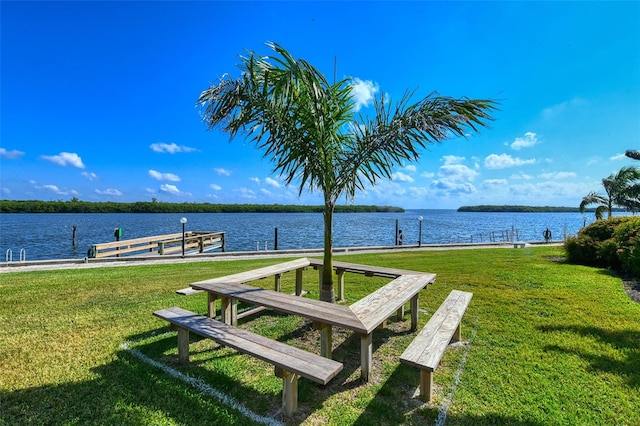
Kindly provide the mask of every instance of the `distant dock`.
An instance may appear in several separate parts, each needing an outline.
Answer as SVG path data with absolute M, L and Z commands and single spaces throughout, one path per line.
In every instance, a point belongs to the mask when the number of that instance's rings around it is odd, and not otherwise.
M 183 233 L 178 233 L 139 238 L 92 245 L 87 254 L 88 258 L 98 258 L 119 257 L 125 255 L 146 255 L 187 254 L 204 253 L 216 250 L 226 251 L 225 244 L 225 232 L 212 232 L 190 231 Z

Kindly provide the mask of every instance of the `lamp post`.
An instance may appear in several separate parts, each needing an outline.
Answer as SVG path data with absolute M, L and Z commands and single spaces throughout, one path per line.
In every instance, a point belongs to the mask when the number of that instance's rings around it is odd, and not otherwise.
M 423 217 L 421 216 L 418 217 L 419 225 L 419 232 L 418 247 L 421 247 L 422 241 L 422 225 Z
M 182 217 L 180 220 L 180 222 L 182 225 L 182 256 L 184 259 L 185 253 L 185 224 L 187 223 L 187 219 L 186 217 Z

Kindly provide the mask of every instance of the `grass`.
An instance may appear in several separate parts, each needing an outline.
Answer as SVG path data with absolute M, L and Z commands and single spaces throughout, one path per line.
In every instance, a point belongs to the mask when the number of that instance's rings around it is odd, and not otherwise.
M 449 348 L 434 378 L 436 388 L 433 402 L 425 404 L 411 397 L 418 383 L 418 370 L 399 364 L 399 356 L 416 334 L 408 333 L 409 322 L 391 319 L 387 328 L 374 332 L 374 363 L 371 383 L 363 384 L 359 378 L 359 339 L 350 332 L 334 329 L 334 358 L 344 363 L 344 370 L 325 388 L 303 379 L 299 385 L 299 411 L 288 423 L 354 425 L 435 424 L 442 406 L 448 407 L 446 423 L 454 425 L 505 424 L 530 425 L 562 424 L 571 425 L 640 424 L 640 305 L 630 300 L 622 289 L 622 280 L 605 270 L 560 263 L 561 247 L 540 247 L 521 249 L 485 249 L 383 253 L 341 256 L 339 260 L 437 273 L 436 283 L 421 293 L 421 327 L 453 288 L 475 293 L 463 320 L 463 337 L 468 344 Z M 251 423 L 242 413 L 145 362 L 119 346 L 124 342 L 153 360 L 203 381 L 259 415 L 278 417 L 282 387 L 271 366 L 205 340 L 192 338 L 190 366 L 177 365 L 176 335 L 150 312 L 174 305 L 205 314 L 206 295 L 179 297 L 173 292 L 192 282 L 273 264 L 279 260 L 256 260 L 12 273 L 0 275 L 0 425 L 30 424 L 217 425 Z M 319 353 L 319 335 L 306 320 L 267 311 L 240 321 L 240 327 Z M 389 280 L 347 274 L 345 294 L 349 305 Z M 317 298 L 317 271 L 305 271 L 305 289 Z M 294 273 L 283 275 L 283 291 L 294 291 Z M 272 288 L 273 280 L 261 280 L 252 284 Z

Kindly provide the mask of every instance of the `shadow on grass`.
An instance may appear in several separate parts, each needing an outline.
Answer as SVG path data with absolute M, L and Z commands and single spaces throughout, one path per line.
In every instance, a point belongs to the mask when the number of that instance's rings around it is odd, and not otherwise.
M 366 426 L 374 424 L 435 425 L 440 414 L 440 407 L 437 401 L 426 403 L 414 396 L 418 386 L 419 373 L 417 369 L 401 364 L 400 363 L 364 410 L 354 424 L 358 426 Z M 446 415 L 446 422 L 442 419 L 442 424 L 474 425 L 506 425 L 529 426 L 542 426 L 542 423 L 514 418 L 509 416 L 494 413 L 486 415 L 478 416 L 463 414 Z
M 551 325 L 538 327 L 542 332 L 550 332 L 573 333 L 580 336 L 597 340 L 614 348 L 621 353 L 626 354 L 626 358 L 620 360 L 604 355 L 595 355 L 586 351 L 559 345 L 547 345 L 545 349 L 579 356 L 589 362 L 593 369 L 621 376 L 630 387 L 640 388 L 640 382 L 640 348 L 640 332 L 628 330 L 624 331 L 613 331 L 593 326 L 564 325 Z
M 173 378 L 154 367 L 146 364 L 125 351 L 118 351 L 110 363 L 91 369 L 96 377 L 82 381 L 28 388 L 0 394 L 0 424 L 12 425 L 35 424 L 42 425 L 75 424 L 134 425 L 167 423 L 167 418 L 177 424 L 222 425 L 249 424 L 250 420 L 212 398 L 203 398 L 200 393 L 187 384 Z

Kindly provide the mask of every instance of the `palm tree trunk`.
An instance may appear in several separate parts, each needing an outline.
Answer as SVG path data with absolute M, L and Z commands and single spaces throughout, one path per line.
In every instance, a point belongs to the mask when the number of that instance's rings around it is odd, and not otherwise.
M 333 285 L 332 243 L 332 224 L 334 208 L 334 204 L 325 200 L 325 205 L 323 213 L 324 219 L 324 250 L 322 274 L 322 281 L 320 284 L 320 300 L 332 303 L 335 303 L 335 297 Z

